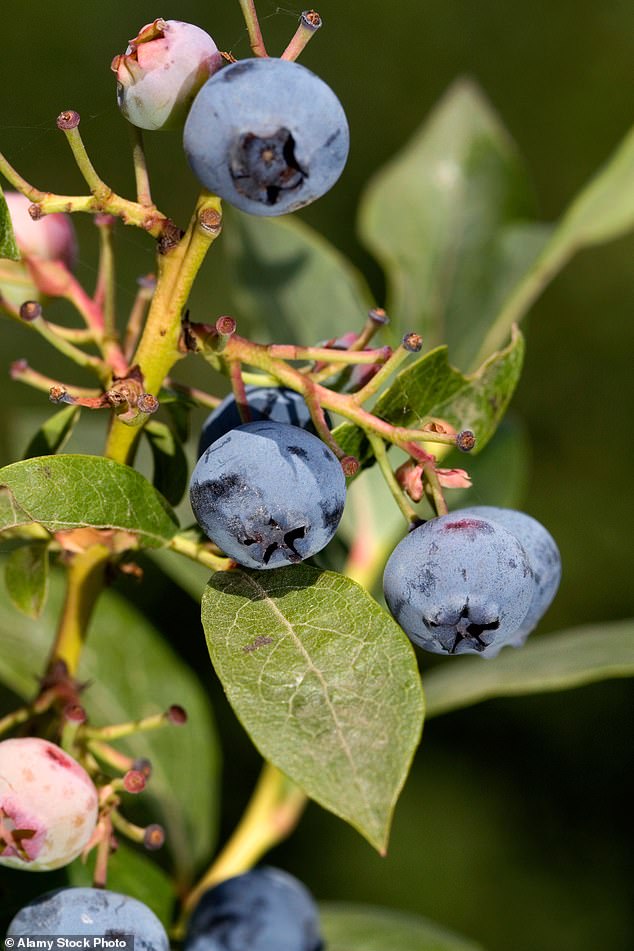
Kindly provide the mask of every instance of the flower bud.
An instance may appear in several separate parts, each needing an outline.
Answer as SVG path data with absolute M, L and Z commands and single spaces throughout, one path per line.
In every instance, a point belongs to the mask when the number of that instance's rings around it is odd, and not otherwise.
M 175 20 L 156 19 L 153 23 L 144 26 L 136 37 L 130 41 L 125 53 L 114 57 L 111 67 L 117 76 L 117 100 L 122 113 L 134 126 L 153 131 L 173 128 L 184 122 L 192 101 L 203 84 L 222 64 L 222 58 L 215 43 L 207 33 L 195 25 Z
M 17 311 L 25 300 L 41 301 L 42 295 L 35 284 L 28 263 L 36 259 L 47 261 L 59 261 L 71 270 L 75 265 L 77 251 L 74 227 L 69 215 L 58 213 L 42 216 L 36 220 L 29 215 L 30 200 L 20 193 L 8 191 L 5 195 L 18 247 L 23 257 L 21 261 L 0 260 L 0 295 L 10 307 Z

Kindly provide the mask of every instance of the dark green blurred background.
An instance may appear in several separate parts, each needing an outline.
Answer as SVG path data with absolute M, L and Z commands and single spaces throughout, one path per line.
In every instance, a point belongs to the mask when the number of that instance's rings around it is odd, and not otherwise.
M 383 861 L 341 823 L 312 806 L 293 840 L 272 857 L 304 879 L 319 897 L 369 901 L 417 911 L 480 940 L 489 951 L 627 951 L 634 943 L 623 826 L 632 806 L 627 786 L 631 695 L 626 682 L 614 682 L 569 693 L 489 704 L 431 722 L 397 814 L 390 856 Z M 406 140 L 455 76 L 468 73 L 480 83 L 528 161 L 543 219 L 552 220 L 615 147 L 631 122 L 634 10 L 629 0 L 539 0 L 522 4 L 490 0 L 324 2 L 318 7 L 326 25 L 301 59 L 334 86 L 348 112 L 352 134 L 352 157 L 335 190 L 301 215 L 361 265 L 381 304 L 383 292 L 381 273 L 355 242 L 355 211 L 362 184 Z M 526 424 L 532 447 L 522 507 L 547 525 L 560 545 L 565 568 L 560 595 L 542 625 L 542 632 L 631 614 L 632 452 L 624 411 L 632 402 L 634 288 L 631 237 L 580 256 L 551 287 L 530 315 L 526 369 L 511 411 Z M 148 2 L 6 1 L 2 4 L 0 149 L 38 187 L 71 193 L 84 190 L 54 119 L 63 108 L 80 111 L 85 141 L 100 172 L 116 190 L 131 193 L 133 185 L 126 128 L 117 111 L 110 62 L 142 25 L 158 16 L 190 20 L 210 31 L 220 46 L 243 58 L 249 51 L 236 0 L 219 3 L 183 2 L 157 7 Z M 20 407 L 32 407 L 40 420 L 50 411 L 45 398 L 7 380 L 8 363 L 28 353 L 35 367 L 53 373 L 56 364 L 23 332 L 6 322 L 0 326 L 0 388 L 4 437 L 21 427 Z M 197 188 L 182 156 L 178 133 L 151 137 L 148 150 L 156 200 L 178 223 L 184 223 Z M 228 755 L 223 832 L 227 832 L 242 807 L 259 764 L 216 687 L 214 691 Z M 128 591 L 167 630 L 191 630 L 190 659 L 201 667 L 205 661 L 195 606 L 169 586 L 151 587 L 151 575 L 145 588 Z M 152 269 L 152 246 L 142 235 L 120 229 L 119 300 L 124 311 L 133 298 L 136 276 Z M 259 0 L 271 53 L 281 52 L 301 11 Z M 223 311 L 223 279 L 210 268 L 195 300 L 213 316 Z M 78 222 L 82 244 L 80 277 L 94 281 L 96 240 L 90 220 Z M 176 621 L 166 622 L 170 607 L 179 613 Z

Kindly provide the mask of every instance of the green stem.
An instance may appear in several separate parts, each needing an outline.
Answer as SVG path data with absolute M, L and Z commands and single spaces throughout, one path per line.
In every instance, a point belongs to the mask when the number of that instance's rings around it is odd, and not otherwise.
M 302 360 L 326 361 L 331 364 L 356 365 L 367 365 L 377 363 L 388 363 L 393 355 L 390 347 L 383 347 L 370 350 L 357 350 L 320 347 L 304 347 L 292 345 L 279 345 L 273 344 L 268 346 L 269 353 L 273 358 L 293 361 Z
M 108 742 L 162 727 L 170 722 L 167 714 L 163 712 L 137 720 L 119 724 L 114 724 L 104 727 L 82 727 L 82 737 L 90 741 L 94 740 Z
M 433 466 L 426 466 L 423 470 L 423 476 L 426 480 L 433 505 L 438 516 L 444 515 L 448 514 L 448 508 L 436 470 Z
M 4 155 L 0 152 L 0 174 L 18 191 L 27 197 L 32 202 L 40 202 L 47 194 L 37 189 L 24 179 L 10 164 Z
M 179 348 L 182 313 L 193 283 L 207 252 L 221 229 L 220 199 L 204 191 L 200 196 L 188 230 L 179 243 L 159 260 L 159 274 L 156 288 L 139 345 L 133 358 L 133 363 L 138 364 L 143 375 L 145 392 L 157 396 L 165 378 L 175 364 L 183 355 Z M 105 451 L 109 457 L 126 464 L 131 460 L 140 429 L 134 429 L 114 419 Z
M 367 437 L 370 443 L 381 472 L 398 506 L 409 525 L 419 521 L 419 515 L 409 502 L 398 482 L 393 471 L 388 458 L 385 444 L 382 439 L 373 433 L 367 431 Z
M 226 570 L 232 566 L 232 560 L 227 558 L 216 555 L 211 552 L 205 547 L 204 543 L 192 541 L 182 535 L 176 535 L 169 541 L 168 548 L 175 552 L 201 564 L 206 567 L 214 571 L 219 571 Z
M 129 124 L 129 128 L 131 136 L 137 198 L 138 203 L 144 206 L 152 206 L 151 189 L 143 141 L 143 135 L 141 129 L 133 125 Z
M 73 556 L 67 571 L 67 583 L 65 600 L 54 643 L 49 656 L 49 668 L 57 661 L 63 661 L 66 665 L 69 675 L 74 676 L 77 670 L 81 650 L 96 602 L 104 585 L 107 562 L 111 554 L 110 550 L 102 545 L 95 545 Z
M 265 46 L 255 6 L 254 0 L 239 0 L 240 7 L 247 27 L 251 49 L 255 56 L 264 57 L 268 56 Z
M 11 364 L 10 371 L 11 379 L 28 385 L 40 391 L 48 393 L 53 388 L 65 391 L 70 397 L 81 399 L 96 399 L 101 395 L 101 391 L 97 389 L 92 389 L 73 386 L 66 386 L 59 381 L 32 369 L 25 360 L 19 360 Z
M 306 11 L 301 14 L 300 22 L 295 34 L 282 54 L 280 58 L 291 61 L 295 61 L 303 51 L 309 42 L 322 25 L 322 20 L 319 14 L 314 11 Z
M 57 121 L 58 128 L 63 131 L 70 147 L 80 172 L 91 192 L 97 197 L 106 197 L 111 193 L 111 189 L 102 181 L 95 169 L 88 155 L 78 128 L 80 119 L 79 114 L 70 110 L 60 114 Z
M 102 360 L 97 357 L 87 354 L 72 343 L 61 337 L 51 328 L 43 317 L 40 316 L 30 321 L 22 321 L 23 325 L 37 333 L 53 347 L 77 365 L 83 368 L 92 370 L 98 375 L 101 382 L 106 383 L 111 374 L 111 370 Z
M 155 282 L 150 282 L 149 279 L 141 279 L 148 281 L 139 286 L 137 292 L 129 317 L 126 327 L 123 345 L 123 352 L 126 359 L 131 360 L 133 354 L 138 344 L 145 316 L 155 291 Z
M 367 384 L 355 393 L 352 398 L 357 403 L 362 404 L 378 392 L 381 388 L 396 371 L 403 362 L 407 359 L 411 352 L 401 343 L 388 359 Z
M 103 324 L 105 336 L 114 340 L 116 336 L 115 325 L 115 267 L 112 237 L 112 227 L 114 220 L 110 215 L 99 215 L 94 218 L 99 231 L 100 246 L 97 285 L 93 301 L 99 306 L 103 316 Z
M 183 930 L 187 917 L 195 907 L 204 892 L 219 882 L 248 870 L 270 849 L 288 837 L 295 827 L 306 805 L 307 797 L 295 784 L 270 763 L 265 763 L 254 793 L 240 822 L 226 845 L 210 868 L 188 895 L 184 904 L 183 916 L 177 928 Z

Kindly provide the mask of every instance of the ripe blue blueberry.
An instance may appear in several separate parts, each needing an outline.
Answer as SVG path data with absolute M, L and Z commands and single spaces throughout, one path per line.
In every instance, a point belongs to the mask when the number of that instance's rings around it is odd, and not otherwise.
M 491 658 L 516 632 L 525 618 L 534 593 L 534 583 L 528 556 L 519 541 L 501 525 L 488 519 L 458 513 L 434 518 L 414 530 L 399 543 L 388 560 L 384 575 L 384 593 L 390 611 L 412 641 L 428 651 L 444 654 L 478 653 Z
M 329 86 L 309 70 L 294 62 L 272 58 L 252 58 L 233 63 L 211 77 L 196 96 L 185 125 L 184 148 L 192 169 L 203 186 L 243 211 L 260 216 L 282 215 L 297 210 L 318 198 L 332 187 L 343 171 L 349 150 L 349 130 L 343 107 Z
M 299 393 L 284 387 L 269 387 L 245 386 L 247 402 L 251 412 L 252 422 L 270 420 L 300 427 L 309 431 L 315 433 L 307 404 Z M 200 438 L 198 452 L 199 457 L 214 442 L 227 432 L 241 425 L 241 420 L 235 397 L 230 393 L 213 411 L 204 422 Z
M 135 951 L 169 951 L 168 937 L 160 921 L 148 907 L 136 899 L 107 890 L 87 887 L 57 889 L 45 894 L 32 901 L 20 910 L 10 923 L 7 936 L 17 938 L 28 936 L 100 936 L 113 939 L 125 934 L 133 936 Z
M 261 867 L 225 881 L 205 893 L 192 915 L 184 945 L 184 951 L 280 951 L 321 951 L 323 945 L 319 932 L 318 912 L 314 901 L 304 885 L 288 873 L 269 867 Z
M 522 646 L 528 635 L 536 626 L 552 602 L 559 586 L 561 575 L 561 558 L 557 545 L 548 531 L 535 519 L 521 511 L 490 506 L 474 506 L 460 511 L 460 515 L 471 515 L 484 518 L 497 523 L 513 534 L 520 542 L 526 551 L 532 571 L 535 585 L 532 599 L 527 613 L 515 635 L 507 642 L 513 646 Z
M 247 567 L 269 569 L 299 562 L 322 550 L 333 536 L 342 515 L 346 494 L 345 478 L 340 463 L 327 445 L 316 436 L 298 427 L 271 421 L 261 421 L 237 427 L 215 442 L 203 453 L 193 471 L 190 486 L 190 498 L 195 517 L 208 536 L 230 557 Z

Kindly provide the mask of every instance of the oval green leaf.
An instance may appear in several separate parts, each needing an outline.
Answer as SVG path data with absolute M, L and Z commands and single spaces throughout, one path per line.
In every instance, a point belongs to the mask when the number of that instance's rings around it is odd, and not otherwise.
M 461 80 L 453 84 L 415 136 L 371 181 L 360 206 L 360 236 L 384 267 L 388 280 L 388 312 L 398 335 L 413 330 L 423 335 L 427 347 L 448 344 L 452 362 L 467 369 L 496 313 L 501 286 L 526 269 L 544 242 L 530 234 L 518 241 L 506 232 L 533 215 L 533 198 L 525 168 L 510 137 L 481 91 L 473 82 Z
M 328 951 L 483 951 L 481 946 L 454 933 L 437 924 L 419 916 L 377 907 L 343 903 L 321 903 L 320 908 L 320 920 Z
M 423 697 L 413 648 L 400 628 L 359 585 L 343 576 L 303 565 L 277 570 L 252 572 L 242 569 L 216 573 L 209 582 L 202 599 L 202 620 L 213 665 L 236 713 L 260 753 L 299 785 L 309 796 L 356 828 L 382 853 L 386 848 L 392 813 L 420 738 L 423 716 Z
M 425 688 L 427 716 L 439 715 L 495 697 L 507 697 L 570 689 L 600 680 L 634 675 L 634 620 L 627 620 L 580 627 L 566 631 L 536 637 L 520 649 L 504 649 L 497 658 L 490 660 L 469 657 L 457 658 L 430 671 L 425 677 Z
M 480 360 L 503 344 L 513 324 L 521 320 L 542 292 L 567 263 L 579 250 L 613 240 L 634 228 L 634 127 L 629 132 L 611 157 L 573 201 L 557 225 L 551 228 L 551 233 L 540 252 L 512 290 L 496 316 L 476 358 Z
M 131 755 L 150 759 L 154 769 L 146 791 L 139 798 L 139 809 L 146 805 L 153 820 L 163 824 L 166 832 L 165 849 L 171 856 L 180 884 L 189 884 L 198 865 L 208 859 L 215 839 L 219 774 L 218 745 L 209 701 L 196 676 L 141 613 L 111 590 L 101 594 L 82 655 L 77 679 L 90 684 L 81 698 L 94 725 L 124 722 L 166 710 L 171 704 L 182 704 L 190 717 L 184 726 L 170 726 L 137 735 L 114 744 Z M 50 594 L 45 611 L 35 622 L 19 614 L 8 604 L 0 600 L 0 681 L 24 699 L 33 699 L 38 677 L 44 669 L 63 602 L 64 586 L 60 574 L 52 573 Z
M 371 294 L 362 276 L 342 254 L 316 231 L 294 218 L 256 218 L 228 208 L 225 212 L 228 222 L 223 238 L 222 246 L 230 278 L 236 312 L 247 321 L 251 332 L 265 333 L 267 339 L 286 343 L 291 340 L 298 344 L 313 345 L 319 340 L 339 336 L 347 330 L 360 330 L 373 303 Z
M 30 441 L 23 455 L 24 459 L 54 454 L 60 451 L 70 438 L 80 415 L 80 407 L 72 405 L 64 407 L 49 417 L 38 429 Z
M 152 454 L 154 467 L 153 476 L 154 487 L 164 496 L 171 505 L 179 505 L 188 483 L 188 463 L 180 441 L 172 430 L 163 422 L 152 420 L 144 428 L 144 433 L 149 443 Z
M 35 542 L 37 543 L 23 545 L 15 549 L 7 559 L 5 570 L 5 582 L 9 596 L 14 606 L 28 617 L 37 618 L 41 613 L 46 602 L 48 591 L 49 558 L 47 542 Z
M 66 454 L 38 457 L 0 468 L 0 531 L 35 522 L 54 532 L 86 527 L 127 532 L 135 536 L 140 546 L 157 547 L 166 544 L 178 530 L 177 519 L 167 503 L 145 478 L 134 470 L 104 457 Z
M 0 187 L 0 259 L 5 258 L 15 261 L 20 260 L 20 253 L 16 242 L 12 224 L 5 197 L 1 185 Z

